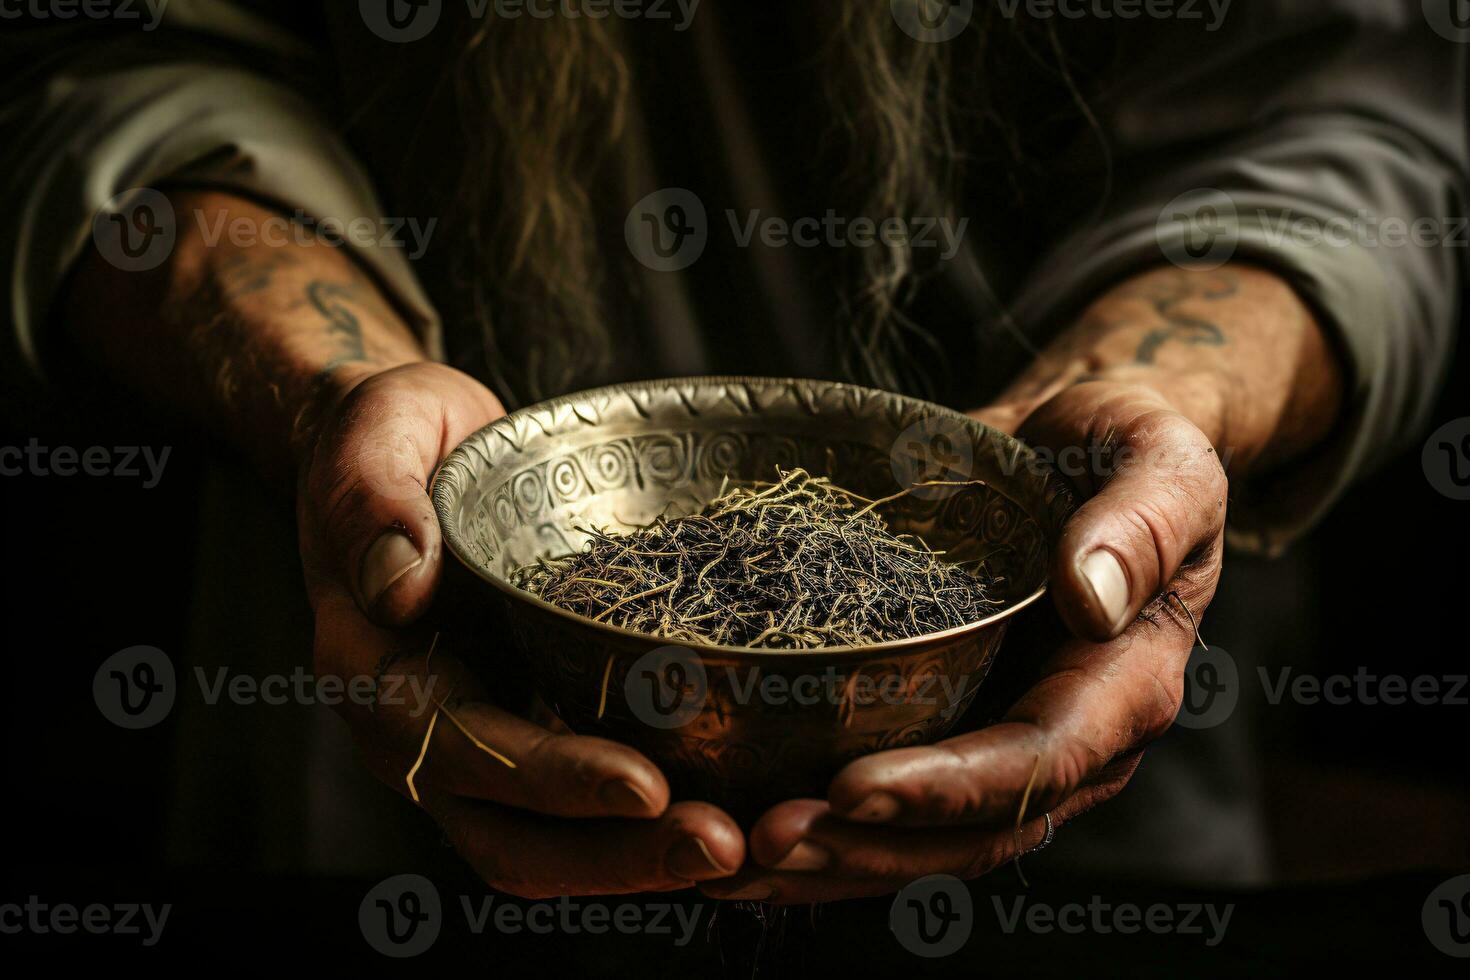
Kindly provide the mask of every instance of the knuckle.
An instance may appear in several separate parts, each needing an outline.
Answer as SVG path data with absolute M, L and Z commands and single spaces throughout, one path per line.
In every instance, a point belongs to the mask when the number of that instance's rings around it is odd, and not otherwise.
M 851 852 L 839 859 L 849 873 L 871 878 L 901 880 L 912 876 L 911 861 L 902 856 L 885 851 L 866 851 Z
M 1050 772 L 1042 796 L 1037 798 L 1037 803 L 1044 803 L 1049 807 L 1074 793 L 1091 771 L 1106 762 L 1100 752 L 1080 736 L 1068 734 L 1059 750 L 1050 754 Z
M 539 736 L 530 756 L 538 770 L 537 797 L 544 805 L 555 799 L 563 804 L 569 801 L 586 801 L 594 799 L 602 780 L 602 771 L 595 759 L 582 752 L 574 751 L 576 736 L 559 735 L 548 732 L 543 736 Z
M 987 804 L 980 775 L 975 773 L 964 757 L 950 746 L 939 744 L 931 748 L 948 762 L 942 777 L 925 780 L 918 809 L 930 819 L 942 822 L 960 822 L 982 814 Z
M 1145 706 L 1141 714 L 1141 721 L 1138 740 L 1139 744 L 1153 741 L 1165 735 L 1171 728 L 1183 704 L 1184 677 L 1182 670 L 1163 677 L 1156 673 L 1149 673 Z
M 994 835 L 969 855 L 968 859 L 956 872 L 956 876 L 964 880 L 968 880 L 985 876 L 1016 855 L 1018 846 L 1013 834 Z

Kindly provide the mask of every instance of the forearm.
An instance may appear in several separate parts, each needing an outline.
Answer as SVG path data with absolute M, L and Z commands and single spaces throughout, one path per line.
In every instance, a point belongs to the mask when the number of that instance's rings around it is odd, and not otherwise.
M 1343 385 L 1341 368 L 1313 314 L 1279 276 L 1246 265 L 1228 265 L 1213 271 L 1160 268 L 1123 282 L 1098 299 L 1074 325 L 1057 338 L 997 401 L 1019 419 L 1067 386 L 1093 378 L 1153 387 L 1208 436 L 1235 478 L 1254 475 L 1291 461 L 1326 439 L 1338 417 Z
M 281 217 L 252 202 L 216 192 L 181 191 L 172 195 L 178 238 L 170 258 L 155 270 L 134 273 L 117 269 L 92 250 L 73 276 L 65 309 L 69 334 L 83 355 L 152 401 L 195 417 L 251 455 L 271 476 L 288 478 L 304 446 L 316 405 L 345 391 L 370 373 L 425 358 L 420 344 L 375 285 L 342 250 L 317 241 L 264 244 L 259 230 Z M 247 237 L 227 232 L 234 222 L 255 233 Z

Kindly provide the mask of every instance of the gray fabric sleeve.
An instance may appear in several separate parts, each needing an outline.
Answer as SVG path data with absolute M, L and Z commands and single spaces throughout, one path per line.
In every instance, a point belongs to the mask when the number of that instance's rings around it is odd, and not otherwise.
M 289 66 L 309 62 L 311 51 L 300 39 L 234 3 L 172 0 L 155 30 L 101 30 L 95 27 L 49 26 L 5 35 L 0 41 L 0 61 L 17 72 L 0 97 L 0 214 L 0 258 L 9 287 L 0 330 L 6 388 L 32 386 L 45 379 L 41 338 L 66 274 L 88 245 L 98 212 L 127 205 L 128 192 L 170 181 L 197 181 L 259 199 L 285 212 L 330 222 L 383 215 L 370 181 L 315 104 L 304 95 Z M 440 347 L 438 323 L 401 247 L 354 239 L 348 246 L 385 288 L 437 357 Z M 175 214 L 179 224 L 193 218 Z
M 1328 330 L 1348 372 L 1347 407 L 1334 438 L 1313 457 L 1231 501 L 1231 543 L 1256 551 L 1276 553 L 1321 516 L 1355 477 L 1412 438 L 1426 421 L 1453 347 L 1466 255 L 1465 46 L 1432 31 L 1417 5 L 1385 0 L 1334 0 L 1310 4 L 1275 0 L 1233 7 L 1218 36 L 1203 35 L 1198 24 L 1160 23 L 1132 55 L 1133 67 L 1118 88 L 1123 97 L 1100 107 L 1099 119 L 1115 154 L 1119 187 L 1102 217 L 1070 232 L 1041 263 L 1014 307 L 1020 322 L 1057 324 L 1121 278 L 1169 262 L 1241 260 L 1269 267 L 1289 280 Z

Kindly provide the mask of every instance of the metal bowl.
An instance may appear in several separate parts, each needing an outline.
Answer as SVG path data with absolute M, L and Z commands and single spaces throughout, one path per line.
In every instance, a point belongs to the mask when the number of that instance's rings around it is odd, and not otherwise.
M 942 407 L 899 395 L 832 382 L 744 377 L 668 379 L 606 387 L 540 403 L 499 420 L 466 439 L 441 465 L 432 484 L 432 498 L 449 550 L 485 583 L 485 595 L 503 605 L 505 633 L 474 640 L 487 667 L 505 654 L 505 637 L 526 660 L 538 693 L 576 733 L 603 735 L 635 746 L 664 768 L 677 797 L 707 799 L 746 816 L 779 799 L 824 794 L 827 781 L 849 759 L 878 750 L 931 742 L 947 731 L 969 705 L 995 657 L 1012 616 L 1043 596 L 1050 543 L 1073 506 L 1069 492 L 1050 468 L 1014 438 Z M 657 518 L 695 512 L 717 494 L 723 480 L 773 480 L 777 469 L 800 467 L 874 500 L 921 482 L 984 481 L 968 486 L 928 486 L 881 508 L 893 529 L 917 534 L 956 561 L 985 558 L 987 572 L 1000 576 L 1003 610 L 981 621 L 913 639 L 797 652 L 707 645 L 675 645 L 556 608 L 512 584 L 511 573 L 538 558 L 576 552 L 588 538 L 578 527 L 631 531 Z

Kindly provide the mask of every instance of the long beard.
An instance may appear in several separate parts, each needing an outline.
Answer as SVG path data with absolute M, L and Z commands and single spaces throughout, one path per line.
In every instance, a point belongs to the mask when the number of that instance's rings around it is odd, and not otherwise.
M 504 400 L 519 405 L 586 384 L 606 371 L 612 347 L 604 305 L 611 264 L 598 248 L 592 191 L 624 137 L 631 78 L 617 19 L 523 19 L 467 22 L 455 83 L 468 148 L 457 195 L 458 282 L 473 329 L 483 338 L 485 370 Z M 1001 118 L 983 92 L 954 93 L 955 64 L 983 65 L 989 40 L 1001 28 L 991 3 L 976 3 L 975 20 L 959 38 L 947 43 L 920 43 L 897 29 L 890 3 L 871 0 L 823 0 L 835 29 L 823 48 L 834 160 L 845 161 L 833 185 L 852 215 L 952 217 L 955 185 L 965 164 L 954 137 L 957 117 L 989 123 Z M 849 251 L 837 344 L 843 372 L 854 382 L 923 393 L 931 335 L 905 313 L 905 304 L 926 272 L 906 242 Z

